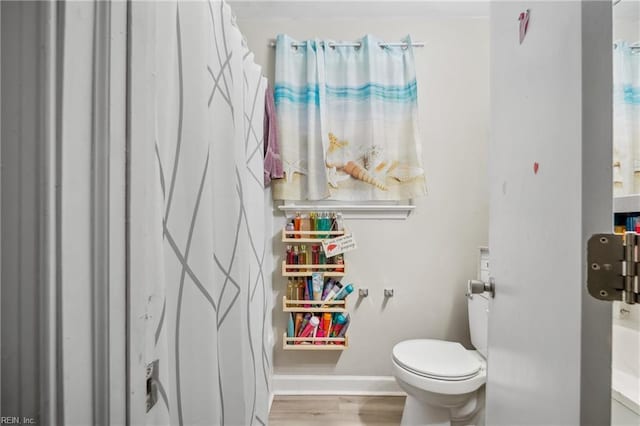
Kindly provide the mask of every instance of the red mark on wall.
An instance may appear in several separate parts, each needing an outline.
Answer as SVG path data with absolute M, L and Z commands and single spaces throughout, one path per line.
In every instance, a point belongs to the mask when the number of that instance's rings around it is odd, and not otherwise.
M 534 174 L 538 175 L 537 174 L 539 169 L 539 164 L 538 162 L 534 162 L 533 167 Z
M 524 40 L 528 30 L 529 21 L 530 13 L 530 9 L 528 9 L 524 12 L 521 12 L 518 19 L 520 23 L 519 28 L 519 40 L 520 44 L 522 44 Z

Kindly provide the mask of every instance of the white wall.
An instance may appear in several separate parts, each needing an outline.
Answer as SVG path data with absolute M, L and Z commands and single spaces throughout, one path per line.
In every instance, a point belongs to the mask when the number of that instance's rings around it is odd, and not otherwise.
M 613 8 L 613 40 L 626 40 L 630 42 L 635 42 L 640 40 L 640 2 L 636 1 L 624 0 Z
M 416 51 L 420 114 L 419 118 L 423 139 L 423 161 L 427 172 L 428 196 L 416 201 L 416 211 L 405 221 L 353 220 L 346 223 L 355 235 L 359 248 L 346 256 L 350 272 L 344 280 L 369 289 L 369 297 L 358 303 L 355 293 L 349 298 L 352 321 L 350 329 L 350 348 L 340 353 L 283 351 L 281 341 L 286 319 L 280 305 L 286 282 L 274 270 L 274 309 L 275 343 L 274 374 L 391 375 L 391 350 L 395 343 L 407 338 L 435 338 L 459 341 L 468 346 L 469 342 L 465 292 L 467 279 L 476 277 L 477 247 L 487 244 L 488 218 L 487 148 L 489 107 L 488 64 L 488 19 L 480 18 L 439 16 L 436 20 L 425 16 L 393 17 L 403 12 L 401 7 L 388 8 L 386 15 L 368 16 L 361 3 L 361 16 L 339 18 L 334 8 L 328 11 L 316 6 L 317 16 L 333 13 L 330 18 L 315 19 L 307 13 L 293 18 L 285 7 L 281 7 L 281 17 L 258 17 L 231 3 L 250 48 L 272 83 L 274 70 L 274 49 L 267 44 L 279 33 L 286 33 L 299 40 L 314 36 L 350 40 L 372 33 L 389 41 L 397 41 L 409 32 L 416 41 L 426 41 L 426 46 Z M 276 256 L 284 250 L 278 233 L 285 222 L 279 214 L 274 213 L 274 252 Z M 384 305 L 383 288 L 395 288 L 395 296 Z M 438 3 L 429 2 L 436 10 Z

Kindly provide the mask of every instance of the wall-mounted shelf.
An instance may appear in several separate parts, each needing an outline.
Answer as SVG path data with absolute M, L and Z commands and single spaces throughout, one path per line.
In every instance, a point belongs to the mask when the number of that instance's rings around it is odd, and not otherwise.
M 346 234 L 347 233 L 346 229 L 339 231 L 288 231 L 284 229 L 282 231 L 282 242 L 293 243 L 316 243 L 321 244 L 323 239 L 331 238 L 335 238 Z M 294 237 L 299 235 L 299 238 Z
M 416 207 L 410 199 L 405 201 L 381 201 L 377 202 L 373 201 L 358 203 L 348 204 L 338 201 L 324 201 L 316 203 L 299 204 L 288 200 L 277 208 L 284 212 L 287 217 L 292 217 L 297 212 L 324 211 L 340 211 L 345 219 L 405 220 Z
M 282 261 L 281 276 L 299 278 L 289 278 L 289 285 L 288 290 L 296 290 L 288 293 L 282 298 L 282 311 L 297 319 L 314 317 L 319 320 L 313 335 L 321 326 L 324 331 L 318 334 L 324 337 L 303 337 L 287 336 L 287 332 L 283 332 L 283 349 L 300 351 L 319 350 L 341 351 L 348 347 L 348 336 L 334 337 L 323 336 L 327 331 L 323 325 L 323 319 L 333 318 L 331 321 L 344 317 L 347 324 L 343 327 L 348 327 L 350 322 L 345 299 L 324 301 L 306 299 L 310 298 L 312 279 L 303 277 L 311 277 L 315 273 L 321 273 L 324 291 L 331 277 L 345 277 L 347 266 L 342 253 L 333 258 L 326 259 L 321 243 L 325 240 L 347 235 L 348 231 L 343 227 L 340 217 L 332 213 L 332 220 L 330 229 L 342 229 L 338 231 L 322 230 L 317 229 L 321 223 L 310 221 L 309 226 L 316 230 L 295 230 L 283 228 L 281 238 L 282 242 L 287 244 L 287 252 L 285 258 L 292 262 Z M 305 248 L 305 244 L 309 244 L 312 249 L 311 253 Z M 295 329 L 293 335 L 301 334 L 301 329 Z M 309 264 L 296 264 L 300 262 L 310 261 L 315 263 Z M 329 329 L 333 330 L 336 324 L 328 324 Z M 328 217 L 328 213 L 323 211 L 322 218 Z M 301 217 L 302 221 L 311 219 L 311 213 L 308 218 Z M 336 263 L 322 263 L 325 259 Z M 301 285 L 304 289 L 304 296 L 300 293 Z M 304 226 L 306 222 L 301 222 L 297 227 Z M 348 330 L 344 328 L 343 334 Z
M 285 332 L 283 335 L 283 350 L 343 350 L 348 348 L 348 336 L 342 337 L 305 338 L 291 337 L 287 337 Z M 295 343 L 300 342 L 302 343 Z
M 315 313 L 320 312 L 346 312 L 346 300 L 334 300 L 320 303 L 307 300 L 288 300 L 286 296 L 283 296 L 283 312 L 311 312 Z M 308 305 L 312 307 L 304 307 Z
M 286 261 L 282 261 L 282 276 L 289 277 L 300 277 L 311 276 L 313 272 L 323 272 L 325 277 L 343 277 L 346 273 L 346 264 L 286 264 Z M 327 269 L 339 269 L 343 269 L 343 271 L 327 271 Z M 292 269 L 289 271 L 286 269 Z

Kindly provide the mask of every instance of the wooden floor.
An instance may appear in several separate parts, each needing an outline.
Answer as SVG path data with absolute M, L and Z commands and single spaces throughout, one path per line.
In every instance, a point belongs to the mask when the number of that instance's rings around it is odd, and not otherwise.
M 401 418 L 405 397 L 381 396 L 276 396 L 273 402 L 269 417 L 269 426 L 308 426 L 325 425 L 330 426 L 385 425 L 399 425 Z

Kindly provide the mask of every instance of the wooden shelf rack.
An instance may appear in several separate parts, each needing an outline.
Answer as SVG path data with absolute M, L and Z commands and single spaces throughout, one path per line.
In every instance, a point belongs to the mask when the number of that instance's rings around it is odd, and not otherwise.
M 348 337 L 334 337 L 312 338 L 286 337 L 286 331 L 283 335 L 283 350 L 345 350 L 348 346 Z M 316 342 L 324 342 L 321 344 L 316 344 Z M 297 344 L 295 342 L 304 342 Z
M 301 300 L 288 300 L 286 296 L 283 296 L 283 312 L 306 312 L 319 313 L 328 312 L 332 313 L 339 312 L 346 312 L 346 300 L 331 301 L 319 303 L 317 301 Z M 305 305 L 311 305 L 311 307 L 305 307 Z
M 311 276 L 313 272 L 323 272 L 324 277 L 343 277 L 346 273 L 346 262 L 343 264 L 324 264 L 320 265 L 308 264 L 303 265 L 299 264 L 286 264 L 286 261 L 282 261 L 282 276 L 287 277 L 300 277 Z M 342 272 L 334 271 L 325 271 L 330 268 L 335 269 L 339 268 L 344 270 Z M 291 271 L 287 271 L 287 269 L 292 269 Z
M 295 337 L 287 337 L 286 330 L 283 334 L 283 350 L 307 351 L 311 350 L 330 351 L 342 351 L 348 347 L 348 336 L 340 337 L 303 338 Z M 310 277 L 315 272 L 322 272 L 325 278 L 346 276 L 347 268 L 346 262 L 342 264 L 298 264 L 290 265 L 283 260 L 281 273 L 283 277 Z M 347 305 L 345 300 L 333 301 L 319 303 L 307 300 L 290 300 L 283 296 L 282 305 L 283 312 L 292 313 L 347 313 Z M 281 239 L 283 243 L 292 244 L 322 244 L 323 240 L 339 237 L 348 234 L 347 229 L 336 231 L 317 230 L 313 231 L 293 231 L 283 228 Z M 340 272 L 336 271 L 339 267 Z
M 318 230 L 314 231 L 288 231 L 284 228 L 282 231 L 282 242 L 291 243 L 316 243 L 320 244 L 322 240 L 330 238 L 335 238 L 347 234 L 347 230 L 345 229 L 338 231 L 322 231 Z M 300 238 L 295 238 L 296 234 L 300 236 Z M 287 235 L 292 235 L 295 237 L 287 237 Z

